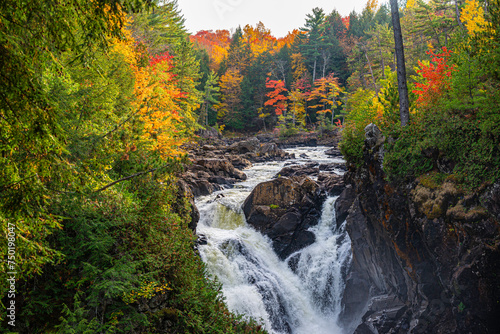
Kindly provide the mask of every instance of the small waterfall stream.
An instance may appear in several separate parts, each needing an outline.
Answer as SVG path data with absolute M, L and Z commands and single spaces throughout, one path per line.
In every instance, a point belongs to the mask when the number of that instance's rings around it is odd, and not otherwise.
M 269 180 L 284 166 L 285 162 L 272 162 L 253 166 L 245 171 L 248 177 L 247 181 L 237 184 L 232 189 L 226 189 L 198 199 L 196 203 L 201 215 L 197 230 L 199 234 L 206 236 L 208 244 L 198 248 L 210 274 L 218 279 L 222 286 L 222 290 L 229 308 L 234 312 L 253 318 L 262 323 L 270 333 L 317 334 L 343 334 L 342 330 L 337 324 L 341 306 L 345 272 L 351 260 L 350 240 L 345 230 L 345 223 L 338 227 L 335 221 L 334 203 L 337 197 L 330 197 L 325 201 L 320 222 L 310 229 L 316 236 L 315 243 L 291 255 L 284 261 L 280 260 L 272 248 L 271 241 L 247 224 L 241 208 L 242 203 L 258 183 Z M 295 159 L 290 162 L 300 164 L 313 161 L 321 163 L 340 162 L 341 160 L 328 158 L 324 153 L 325 147 L 292 149 L 287 151 L 296 155 L 307 154 L 308 158 Z

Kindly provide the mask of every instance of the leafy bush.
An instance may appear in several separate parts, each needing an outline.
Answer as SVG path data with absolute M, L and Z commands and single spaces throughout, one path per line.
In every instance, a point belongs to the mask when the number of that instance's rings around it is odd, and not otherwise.
M 364 129 L 368 124 L 373 123 L 380 125 L 377 106 L 379 106 L 375 93 L 369 90 L 358 89 L 355 93 L 351 95 L 346 103 L 346 109 L 348 112 L 342 133 L 342 140 L 340 144 L 340 148 L 343 155 L 349 162 L 359 166 L 362 164 L 363 149 L 364 141 Z
M 51 246 L 63 254 L 63 260 L 56 264 L 47 266 L 43 274 L 35 280 L 24 282 L 19 290 L 24 299 L 16 328 L 25 332 L 30 328 L 30 332 L 39 333 L 50 331 L 62 333 L 109 332 L 123 333 L 136 332 L 243 333 L 263 333 L 259 326 L 245 322 L 228 311 L 223 301 L 219 285 L 205 277 L 205 266 L 193 250 L 195 236 L 188 227 L 190 207 L 186 197 L 179 196 L 174 177 L 169 173 L 158 173 L 153 175 L 144 175 L 90 196 L 67 194 L 51 207 L 51 213 L 63 217 L 63 229 L 55 233 L 50 240 Z
M 386 153 L 384 161 L 384 168 L 389 178 L 393 180 L 402 180 L 409 177 L 414 177 L 439 168 L 438 164 L 446 163 L 455 180 L 460 183 L 466 188 L 471 189 L 479 186 L 485 182 L 493 182 L 500 177 L 500 133 L 495 126 L 490 125 L 495 122 L 489 118 L 485 119 L 478 114 L 474 117 L 457 110 L 445 111 L 438 110 L 418 122 L 414 122 L 400 130 L 398 139 L 393 142 L 386 144 Z

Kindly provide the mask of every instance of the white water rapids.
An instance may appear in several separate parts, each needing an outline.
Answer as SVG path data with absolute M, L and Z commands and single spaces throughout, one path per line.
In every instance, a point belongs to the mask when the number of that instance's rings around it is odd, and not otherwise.
M 345 272 L 351 260 L 350 240 L 345 230 L 345 223 L 336 228 L 334 204 L 337 197 L 330 197 L 325 201 L 320 222 L 309 230 L 315 234 L 316 239 L 315 243 L 293 254 L 284 261 L 280 260 L 272 248 L 271 241 L 246 223 L 241 207 L 243 202 L 257 184 L 271 179 L 287 163 L 301 164 L 309 162 L 327 163 L 343 161 L 330 158 L 324 154 L 326 147 L 291 149 L 287 151 L 296 155 L 307 154 L 308 158 L 258 164 L 244 171 L 248 178 L 245 182 L 237 183 L 234 188 L 222 190 L 207 196 L 198 198 L 196 202 L 201 217 L 196 231 L 207 238 L 207 244 L 199 247 L 200 254 L 207 266 L 208 272 L 222 284 L 222 290 L 228 306 L 231 311 L 253 318 L 264 325 L 269 333 L 316 334 L 340 334 L 344 333 L 337 323 L 340 314 Z M 296 265 L 293 271 L 289 265 L 290 260 Z

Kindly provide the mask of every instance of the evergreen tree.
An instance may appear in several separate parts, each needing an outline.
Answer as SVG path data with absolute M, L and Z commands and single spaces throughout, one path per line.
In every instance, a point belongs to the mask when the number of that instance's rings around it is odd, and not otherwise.
M 325 15 L 323 10 L 319 8 L 314 8 L 312 14 L 307 14 L 306 23 L 300 30 L 306 33 L 301 35 L 301 52 L 306 59 L 307 65 L 311 69 L 313 82 L 316 78 L 318 74 L 319 63 L 321 62 L 321 57 L 323 54 L 323 62 L 326 62 L 329 44 L 326 40 L 324 34 L 324 27 Z
M 205 126 L 213 125 L 215 123 L 215 119 L 210 115 L 210 111 L 213 110 L 213 106 L 219 103 L 218 97 L 220 89 L 217 85 L 219 79 L 217 75 L 213 70 L 209 74 L 207 79 L 205 83 L 203 94 L 203 101 L 199 118 Z

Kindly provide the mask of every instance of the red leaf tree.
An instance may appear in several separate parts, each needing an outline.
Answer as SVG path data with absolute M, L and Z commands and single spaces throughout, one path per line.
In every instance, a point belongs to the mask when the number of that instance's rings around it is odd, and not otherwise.
M 279 116 L 283 114 L 287 107 L 287 102 L 288 98 L 284 94 L 289 91 L 285 87 L 285 83 L 281 80 L 270 80 L 267 77 L 266 82 L 266 88 L 273 90 L 269 92 L 265 95 L 270 99 L 263 104 L 266 106 L 273 106 L 275 109 L 275 113 Z
M 427 63 L 419 61 L 418 63 L 420 68 L 416 71 L 423 78 L 422 82 L 416 82 L 416 89 L 412 91 L 418 96 L 417 105 L 424 108 L 428 106 L 435 105 L 436 103 L 446 91 L 450 89 L 450 79 L 453 71 L 455 70 L 454 65 L 449 65 L 448 62 L 451 52 L 444 46 L 441 53 L 436 53 L 432 50 L 427 51 L 427 54 L 431 56 L 431 61 Z

